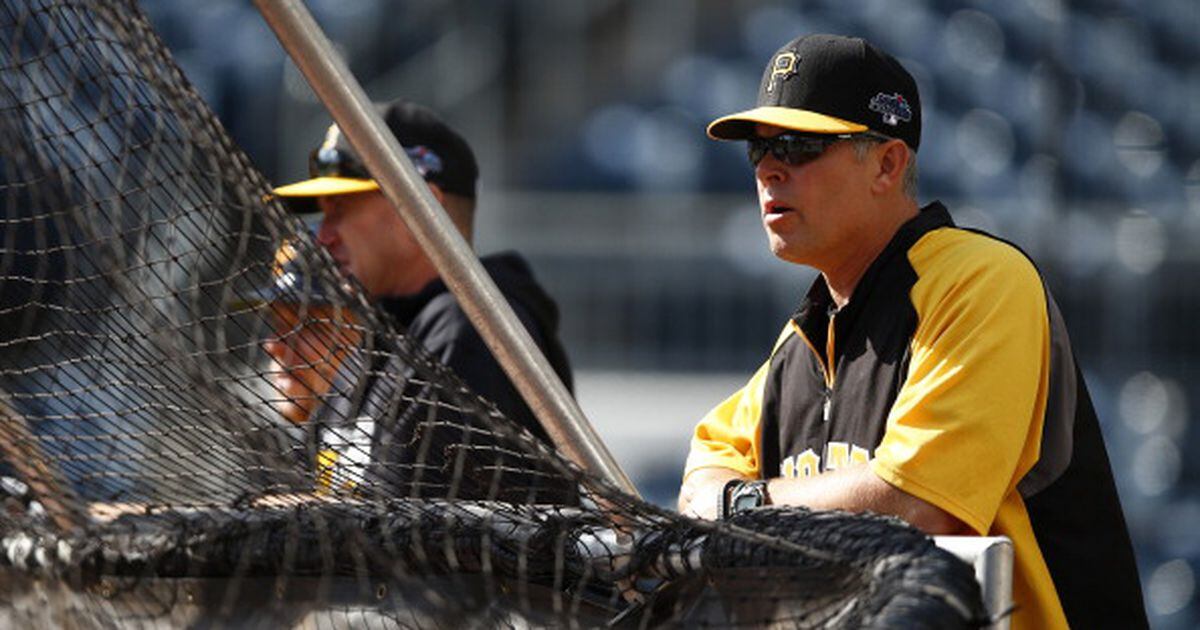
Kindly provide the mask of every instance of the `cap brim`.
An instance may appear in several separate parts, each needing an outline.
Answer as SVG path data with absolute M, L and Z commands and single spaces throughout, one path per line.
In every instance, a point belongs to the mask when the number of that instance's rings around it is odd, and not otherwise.
M 743 140 L 755 136 L 755 124 L 767 124 L 791 130 L 824 134 L 857 133 L 869 130 L 867 126 L 816 112 L 777 106 L 764 106 L 719 118 L 708 125 L 707 132 L 711 138 L 719 140 Z
M 319 177 L 275 188 L 273 191 L 277 196 L 286 198 L 305 197 L 316 197 L 357 193 L 380 190 L 378 183 L 371 179 L 364 179 L 333 177 Z
M 334 177 L 317 177 L 311 179 L 275 188 L 273 192 L 290 212 L 301 214 L 310 214 L 321 212 L 316 202 L 319 197 L 375 191 L 381 189 L 373 179 L 365 179 Z

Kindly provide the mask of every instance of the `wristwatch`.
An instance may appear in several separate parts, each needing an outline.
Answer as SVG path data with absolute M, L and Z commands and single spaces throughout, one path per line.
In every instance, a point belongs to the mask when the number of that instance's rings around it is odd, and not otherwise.
M 720 515 L 723 520 L 733 515 L 749 509 L 761 507 L 768 504 L 767 480 L 752 480 L 734 479 L 726 483 L 719 499 Z

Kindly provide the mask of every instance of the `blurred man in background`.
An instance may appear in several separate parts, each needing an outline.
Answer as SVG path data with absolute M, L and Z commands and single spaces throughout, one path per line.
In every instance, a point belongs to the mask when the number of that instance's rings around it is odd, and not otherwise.
M 307 272 L 305 261 L 297 257 L 296 248 L 290 243 L 285 243 L 276 254 L 276 267 L 273 282 L 254 298 L 269 310 L 273 335 L 263 346 L 272 362 L 267 375 L 276 395 L 271 401 L 273 407 L 288 421 L 295 424 L 303 424 L 319 405 L 322 398 L 329 390 L 337 371 L 352 349 L 361 343 L 362 333 L 351 311 L 326 295 L 324 286 L 316 274 Z
M 296 212 L 320 211 L 323 217 L 316 236 L 345 274 L 356 279 L 371 299 L 442 364 L 452 369 L 473 392 L 492 402 L 508 418 L 548 442 L 547 435 L 438 274 L 435 267 L 335 124 L 309 159 L 311 179 L 275 189 Z M 428 409 L 410 402 L 428 398 L 403 390 L 406 367 L 394 361 L 368 361 L 365 387 L 347 388 L 360 394 L 331 397 L 317 414 L 325 423 L 342 425 L 330 432 L 353 444 L 350 470 L 334 478 L 361 479 L 368 451 L 372 463 L 385 463 L 403 471 L 387 480 L 395 492 L 442 495 L 452 486 L 464 491 L 446 456 L 464 436 L 451 437 L 448 429 L 419 455 L 414 444 L 419 438 L 411 433 Z M 470 145 L 426 107 L 397 100 L 380 106 L 381 116 L 456 227 L 469 243 L 473 237 L 478 167 Z M 556 305 L 535 280 L 527 263 L 514 252 L 484 257 L 482 263 L 568 389 L 573 381 L 566 355 L 557 335 L 558 313 Z M 498 489 L 484 490 L 494 479 L 495 470 L 478 475 L 476 493 L 494 493 Z M 527 488 L 503 482 L 499 491 L 521 492 L 538 484 L 524 477 Z M 387 471 L 387 465 L 376 468 L 376 478 Z M 480 454 L 490 447 L 472 445 Z
M 761 217 L 772 253 L 785 261 L 814 267 L 821 273 L 776 342 L 770 357 L 744 388 L 709 413 L 695 429 L 679 501 L 681 511 L 717 519 L 766 505 L 790 505 L 892 514 L 931 534 L 1004 535 L 1015 542 L 1014 627 L 1143 627 L 1147 624 L 1131 546 L 1095 414 L 1072 353 L 1060 315 L 1034 265 L 1014 246 L 982 233 L 956 228 L 946 208 L 937 202 L 919 208 L 916 199 L 916 152 L 920 143 L 921 111 L 915 80 L 894 58 L 860 39 L 814 34 L 789 42 L 774 55 L 763 74 L 757 108 L 718 119 L 707 130 L 715 140 L 746 140 L 757 185 Z

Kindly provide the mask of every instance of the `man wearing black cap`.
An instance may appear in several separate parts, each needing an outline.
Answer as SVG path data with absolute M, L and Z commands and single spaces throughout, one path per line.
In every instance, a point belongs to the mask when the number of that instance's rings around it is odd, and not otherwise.
M 274 190 L 296 212 L 321 211 L 323 216 L 316 236 L 344 273 L 357 279 L 367 294 L 434 357 L 454 371 L 473 392 L 492 402 L 507 417 L 548 442 L 546 434 L 438 274 L 435 267 L 335 124 L 309 159 L 312 178 Z M 407 368 L 394 356 L 383 365 L 357 366 L 359 373 L 340 375 L 358 383 L 349 387 L 335 386 L 335 391 L 358 391 L 356 395 L 331 397 L 317 410 L 316 421 L 330 426 L 354 422 L 353 440 L 369 440 L 374 483 L 397 495 L 444 496 L 452 490 L 460 498 L 496 498 L 490 478 L 481 477 L 474 491 L 443 457 L 454 450 L 451 440 L 487 439 L 448 428 L 436 435 L 439 446 L 414 452 L 422 437 L 411 434 L 427 412 L 413 400 L 427 400 L 429 395 L 404 390 Z M 478 168 L 470 145 L 426 107 L 403 101 L 378 105 L 382 117 L 466 241 L 472 241 Z M 572 377 L 564 349 L 557 338 L 558 307 L 534 280 L 528 264 L 514 252 L 485 257 L 481 261 L 564 383 L 571 388 Z M 501 474 L 498 479 L 514 500 L 531 497 L 521 483 L 537 484 L 515 474 Z M 361 481 L 358 472 L 338 473 L 336 461 L 320 461 L 323 476 Z M 564 494 L 537 493 L 538 500 Z M 364 466 L 361 456 L 349 465 Z M 333 429 L 328 437 L 335 438 L 342 429 Z M 469 421 L 462 417 L 442 425 Z
M 255 293 L 252 301 L 266 310 L 272 327 L 272 337 L 263 344 L 263 349 L 272 360 L 266 376 L 271 388 L 269 393 L 271 406 L 287 421 L 298 426 L 304 424 L 330 389 L 337 371 L 345 359 L 361 341 L 361 330 L 352 311 L 330 299 L 318 274 L 309 273 L 309 263 L 291 242 L 285 242 L 276 252 L 274 273 L 270 284 Z
M 985 234 L 955 227 L 943 204 L 917 205 L 915 156 L 920 143 L 921 109 L 915 81 L 894 58 L 861 39 L 812 34 L 789 42 L 773 56 L 763 75 L 756 108 L 720 118 L 707 128 L 715 140 L 746 140 L 756 179 L 762 221 L 773 253 L 787 262 L 812 266 L 821 273 L 780 335 L 770 356 L 745 387 L 710 412 L 695 428 L 679 502 L 682 511 L 713 519 L 770 504 L 893 514 L 932 534 L 1005 535 L 1015 542 L 1014 627 L 1145 627 L 1146 619 L 1132 550 L 1096 418 L 1057 309 L 1034 265 L 1017 247 Z

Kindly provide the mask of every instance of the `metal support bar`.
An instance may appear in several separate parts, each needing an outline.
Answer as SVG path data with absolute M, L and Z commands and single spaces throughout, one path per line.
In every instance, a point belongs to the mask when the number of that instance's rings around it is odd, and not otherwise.
M 974 567 L 977 580 L 980 584 L 985 607 L 990 617 L 996 620 L 992 625 L 986 627 L 990 630 L 1009 630 L 1011 623 L 1011 613 L 1013 605 L 1012 593 L 1014 553 L 1012 541 L 1008 537 L 935 536 L 934 540 L 936 544 Z
M 637 489 L 626 476 L 486 272 L 471 249 L 449 219 L 373 107 L 365 93 L 300 0 L 255 0 L 255 5 L 357 151 L 391 203 L 413 233 L 510 379 L 560 450 L 582 468 L 604 478 L 627 493 L 638 497 Z

